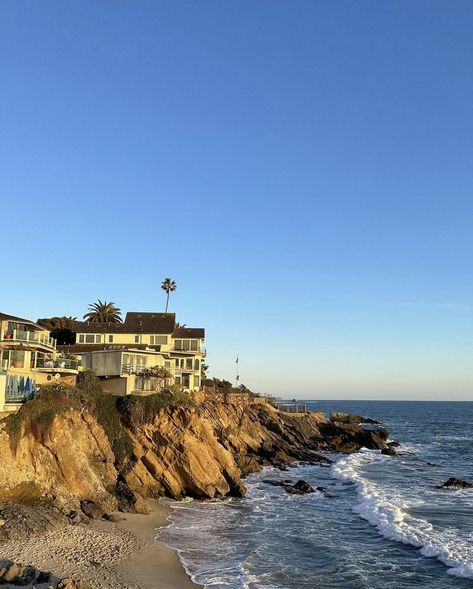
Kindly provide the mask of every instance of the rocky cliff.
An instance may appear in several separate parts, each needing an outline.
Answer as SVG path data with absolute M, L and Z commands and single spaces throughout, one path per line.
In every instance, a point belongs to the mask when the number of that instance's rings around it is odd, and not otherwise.
M 322 413 L 289 414 L 277 410 L 267 403 L 249 403 L 244 405 L 207 399 L 183 406 L 165 406 L 154 412 L 137 412 L 140 401 L 119 407 L 114 430 L 109 425 L 112 421 L 108 413 L 101 417 L 86 406 L 74 403 L 66 396 L 62 410 L 49 414 L 47 421 L 42 413 L 34 412 L 34 418 L 21 419 L 21 411 L 32 413 L 26 405 L 20 412 L 15 429 L 11 428 L 10 417 L 0 421 L 0 502 L 36 503 L 41 500 L 51 503 L 65 511 L 79 508 L 80 502 L 92 501 L 103 510 L 144 510 L 143 497 L 167 496 L 177 498 L 187 495 L 202 498 L 245 494 L 243 476 L 269 464 L 283 468 L 294 460 L 314 462 L 329 460 L 318 453 L 324 451 L 355 451 L 361 447 L 384 448 L 387 435 L 386 431 L 368 432 L 356 425 L 328 422 Z

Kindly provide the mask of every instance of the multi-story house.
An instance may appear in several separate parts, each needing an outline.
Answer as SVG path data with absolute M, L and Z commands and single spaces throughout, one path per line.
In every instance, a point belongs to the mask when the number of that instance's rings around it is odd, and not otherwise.
M 75 344 L 60 347 L 61 350 L 80 356 L 82 368 L 93 370 L 102 381 L 105 389 L 114 394 L 123 395 L 156 391 L 166 385 L 175 383 L 190 391 L 198 390 L 201 385 L 201 366 L 206 353 L 204 348 L 205 330 L 201 328 L 176 327 L 175 313 L 128 312 L 123 323 L 96 323 L 74 322 Z
M 36 389 L 40 385 L 60 380 L 74 385 L 78 369 L 78 361 L 59 356 L 56 346 L 56 341 L 50 337 L 49 331 L 43 327 L 27 319 L 0 313 L 0 412 L 16 410 L 26 400 L 33 397 Z

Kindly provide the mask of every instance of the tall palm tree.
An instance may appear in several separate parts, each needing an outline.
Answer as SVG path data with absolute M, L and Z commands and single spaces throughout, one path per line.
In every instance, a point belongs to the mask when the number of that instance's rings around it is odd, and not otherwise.
M 167 313 L 168 309 L 169 299 L 170 293 L 175 291 L 177 287 L 177 285 L 173 279 L 169 278 L 165 278 L 162 283 L 161 288 L 167 293 L 166 304 L 165 313 Z
M 112 302 L 105 302 L 99 300 L 95 303 L 89 304 L 89 311 L 82 317 L 89 323 L 122 323 L 121 314 L 121 310 Z

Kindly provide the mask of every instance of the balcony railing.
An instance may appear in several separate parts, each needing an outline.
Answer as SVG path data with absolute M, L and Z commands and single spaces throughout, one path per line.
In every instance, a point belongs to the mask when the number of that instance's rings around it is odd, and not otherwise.
M 206 349 L 202 347 L 198 349 L 194 350 L 190 349 L 185 349 L 181 347 L 179 348 L 175 346 L 171 347 L 170 351 L 176 352 L 180 352 L 192 354 L 199 354 L 205 356 L 206 356 Z
M 79 364 L 77 360 L 62 358 L 51 359 L 43 358 L 38 358 L 36 362 L 36 369 L 43 371 L 53 371 L 57 372 L 66 371 L 78 371 Z
M 121 368 L 121 372 L 127 374 L 135 374 L 140 372 L 146 369 L 147 368 L 146 366 L 141 364 L 127 363 L 122 363 Z
M 41 345 L 52 348 L 56 348 L 56 340 L 50 337 L 34 331 L 24 331 L 18 330 L 6 331 L 0 330 L 0 340 L 8 342 L 8 341 L 24 343 L 29 343 Z

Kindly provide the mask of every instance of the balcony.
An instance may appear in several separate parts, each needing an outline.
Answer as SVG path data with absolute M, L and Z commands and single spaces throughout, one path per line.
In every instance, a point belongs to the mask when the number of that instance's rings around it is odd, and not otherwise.
M 73 360 L 64 358 L 49 359 L 45 358 L 38 358 L 36 362 L 36 369 L 41 372 L 78 373 L 79 362 L 77 360 Z
M 33 331 L 16 330 L 8 331 L 0 330 L 0 341 L 6 342 L 30 344 L 43 346 L 54 349 L 56 348 L 56 340 L 39 332 Z
M 124 374 L 136 374 L 140 372 L 141 372 L 147 368 L 146 366 L 142 364 L 126 363 L 122 363 L 121 368 L 121 373 Z
M 206 356 L 206 349 L 202 347 L 198 349 L 194 350 L 188 349 L 178 348 L 174 346 L 169 350 L 172 352 L 176 352 L 195 355 L 199 355 Z

